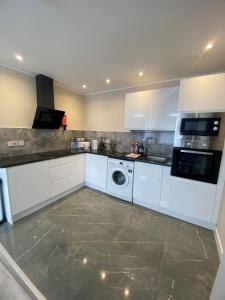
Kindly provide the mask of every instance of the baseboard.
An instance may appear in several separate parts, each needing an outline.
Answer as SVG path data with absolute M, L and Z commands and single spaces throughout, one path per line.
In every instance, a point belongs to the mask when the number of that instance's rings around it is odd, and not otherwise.
M 151 204 L 146 204 L 146 202 L 141 202 L 139 199 L 133 198 L 133 202 L 134 204 L 142 206 L 148 209 L 150 209 L 158 212 L 172 217 L 178 219 L 182 220 L 186 222 L 200 226 L 210 230 L 214 230 L 215 229 L 215 225 L 212 223 L 204 221 L 199 220 L 192 217 L 187 216 L 180 213 L 179 213 L 172 211 L 160 206 Z
M 91 183 L 87 182 L 85 182 L 84 186 L 91 188 L 95 190 L 100 191 L 104 193 L 107 193 L 106 188 L 103 188 Z
M 221 241 L 218 230 L 217 231 L 217 226 L 214 231 L 214 234 L 217 247 L 218 252 L 220 259 L 223 255 L 224 251 Z

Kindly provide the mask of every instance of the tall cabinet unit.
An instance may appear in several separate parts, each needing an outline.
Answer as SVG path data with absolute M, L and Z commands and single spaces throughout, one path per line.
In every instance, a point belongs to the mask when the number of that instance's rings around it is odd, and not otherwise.
M 157 89 L 141 92 L 132 93 L 126 94 L 125 105 L 125 128 L 132 130 L 164 130 L 171 131 L 175 130 L 177 114 L 177 105 L 179 94 L 179 87 L 171 87 L 169 88 Z

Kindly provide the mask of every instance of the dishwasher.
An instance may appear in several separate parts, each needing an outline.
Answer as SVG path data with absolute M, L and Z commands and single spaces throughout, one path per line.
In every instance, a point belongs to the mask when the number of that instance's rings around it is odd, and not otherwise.
M 5 212 L 3 197 L 2 182 L 0 179 L 0 225 L 4 223 L 6 221 Z

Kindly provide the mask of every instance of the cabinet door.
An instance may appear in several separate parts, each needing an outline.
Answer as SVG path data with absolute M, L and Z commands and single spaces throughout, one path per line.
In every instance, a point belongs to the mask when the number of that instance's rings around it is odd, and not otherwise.
M 225 73 L 221 74 L 217 74 L 213 75 L 202 76 L 186 79 L 181 80 L 180 85 L 180 90 L 178 106 L 178 110 L 182 112 L 218 112 L 225 111 L 225 102 L 224 98 L 225 92 Z
M 135 162 L 134 178 L 133 193 L 133 202 L 137 204 L 139 204 L 146 207 L 152 208 L 152 204 L 158 206 L 160 202 L 160 198 L 162 178 L 162 171 L 163 167 L 158 165 L 149 164 L 145 163 Z
M 8 176 L 10 192 L 10 198 L 12 209 L 13 215 L 15 215 L 41 203 L 49 199 L 50 197 L 50 189 L 49 166 L 49 161 L 44 161 L 20 166 L 12 167 L 8 169 Z
M 128 129 L 147 129 L 148 118 L 149 100 L 149 91 L 141 91 L 143 92 L 139 92 L 126 94 L 125 105 L 125 128 Z
M 182 178 L 176 177 L 170 175 L 170 168 L 163 167 L 163 173 L 162 190 L 160 206 L 161 206 L 171 211 L 190 217 L 197 219 L 202 221 L 211 222 L 212 215 L 215 202 L 216 190 L 216 185 Z
M 102 190 L 106 189 L 107 175 L 107 157 L 105 156 L 90 154 L 86 154 L 86 167 L 85 178 L 86 184 L 94 188 Z
M 177 110 L 179 91 L 179 87 L 172 87 L 170 88 L 157 89 L 149 91 L 149 99 L 150 103 L 149 106 L 148 129 L 155 130 L 166 130 L 170 131 L 175 129 L 177 117 Z

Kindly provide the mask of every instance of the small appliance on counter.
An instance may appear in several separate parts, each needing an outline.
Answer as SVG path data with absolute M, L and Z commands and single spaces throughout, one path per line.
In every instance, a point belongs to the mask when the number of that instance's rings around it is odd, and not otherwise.
M 225 113 L 186 113 L 179 116 L 177 122 L 175 135 L 171 171 L 171 175 L 215 184 L 217 183 L 219 174 L 221 160 L 225 137 Z
M 92 144 L 88 141 L 85 141 L 85 138 L 76 138 L 72 141 L 71 142 L 71 149 L 75 150 L 82 149 L 89 150 L 90 148 L 90 144 Z
M 98 150 L 99 142 L 98 140 L 92 140 L 91 142 L 91 146 L 92 150 Z

